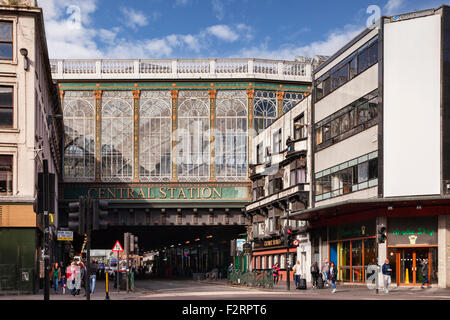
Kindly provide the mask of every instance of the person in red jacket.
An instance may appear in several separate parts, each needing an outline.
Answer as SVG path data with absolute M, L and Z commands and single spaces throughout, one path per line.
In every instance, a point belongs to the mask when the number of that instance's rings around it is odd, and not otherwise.
M 274 284 L 277 284 L 279 280 L 279 276 L 280 268 L 278 263 L 276 263 L 273 267 L 272 269 L 273 273 L 274 280 Z

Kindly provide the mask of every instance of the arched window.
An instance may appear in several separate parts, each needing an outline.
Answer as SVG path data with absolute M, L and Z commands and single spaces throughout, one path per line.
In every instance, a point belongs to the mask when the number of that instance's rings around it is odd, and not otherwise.
M 139 144 L 139 161 L 140 169 L 139 173 L 141 181 L 166 181 L 170 180 L 171 168 L 171 136 L 172 132 L 171 111 L 171 99 L 169 91 L 141 91 L 140 99 Z
M 286 92 L 284 93 L 283 108 L 283 114 L 287 112 L 300 102 L 303 98 L 303 94 L 302 93 L 290 92 Z
M 177 149 L 178 151 L 175 160 L 178 165 L 178 180 L 194 180 L 201 181 L 209 180 L 210 153 L 210 116 L 209 97 L 207 91 L 183 91 L 179 92 L 178 107 L 178 119 L 177 138 L 178 142 Z
M 254 97 L 254 106 L 253 110 L 254 122 L 254 130 L 258 133 L 268 127 L 277 117 L 277 104 L 276 95 L 275 91 L 256 91 Z
M 133 103 L 132 91 L 104 91 L 102 98 L 101 142 L 102 146 L 101 154 L 102 158 L 102 181 L 131 181 L 133 177 L 132 165 L 133 157 L 133 111 L 132 107 Z
M 247 96 L 245 91 L 220 90 L 217 94 L 216 101 L 215 144 L 215 174 L 217 180 L 228 181 L 244 180 L 248 177 L 247 162 L 247 118 L 248 114 L 247 101 Z
M 65 135 L 64 138 L 64 179 L 68 181 L 89 181 L 95 179 L 95 110 L 94 106 L 95 100 L 92 91 L 66 91 L 63 101 L 63 114 Z

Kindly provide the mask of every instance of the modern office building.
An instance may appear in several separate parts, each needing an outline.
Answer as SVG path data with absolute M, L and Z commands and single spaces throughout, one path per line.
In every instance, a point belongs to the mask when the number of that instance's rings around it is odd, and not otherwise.
M 226 267 L 230 261 L 230 241 L 245 233 L 248 222 L 245 213 L 245 205 L 251 201 L 251 184 L 248 166 L 253 136 L 267 127 L 287 112 L 311 91 L 311 71 L 314 60 L 280 61 L 253 59 L 200 59 L 196 60 L 56 60 L 51 62 L 53 78 L 58 81 L 62 99 L 65 129 L 63 181 L 60 185 L 60 209 L 61 227 L 67 223 L 67 205 L 82 195 L 109 201 L 109 228 L 93 237 L 93 248 L 111 248 L 126 230 L 139 236 L 139 248 L 160 249 L 160 257 L 164 262 L 160 269 L 182 270 L 187 269 L 205 272 L 217 266 Z
M 53 83 L 48 56 L 42 10 L 36 7 L 35 1 L 16 1 L 13 6 L 6 1 L 0 1 L 0 8 L 0 291 L 8 291 L 35 292 L 39 287 L 39 279 L 43 277 L 43 219 L 35 214 L 33 206 L 36 198 L 38 172 L 42 172 L 45 160 L 48 164 L 48 172 L 56 175 L 56 184 L 61 175 L 63 124 L 58 115 L 62 114 L 57 86 Z M 50 237 L 55 239 L 56 211 L 51 213 Z M 54 209 L 58 208 L 56 199 L 54 199 Z M 52 257 L 57 253 L 51 251 Z
M 363 31 L 313 72 L 312 122 L 314 126 L 312 168 L 313 192 L 312 207 L 293 214 L 294 219 L 308 220 L 313 251 L 320 254 L 313 259 L 322 262 L 326 257 L 338 265 L 338 281 L 353 283 L 365 283 L 367 266 L 377 262 L 381 265 L 387 257 L 393 267 L 392 283 L 399 285 L 420 285 L 423 280 L 421 265 L 427 259 L 430 283 L 444 287 L 450 286 L 450 195 L 450 102 L 449 94 L 450 6 L 389 17 L 382 17 L 377 24 Z M 387 233 L 386 241 L 379 239 L 384 227 Z
M 280 267 L 282 281 L 287 279 L 286 269 L 299 261 L 302 268 L 302 274 L 310 281 L 309 267 L 311 263 L 311 247 L 305 221 L 291 220 L 287 221 L 285 217 L 287 211 L 297 211 L 309 208 L 311 202 L 310 185 L 310 171 L 311 155 L 310 151 L 311 136 L 309 132 L 311 112 L 311 95 L 307 95 L 303 100 L 261 132 L 253 138 L 251 148 L 251 158 L 252 202 L 246 206 L 246 211 L 250 219 L 249 232 L 252 248 L 252 270 L 258 271 L 271 269 L 277 262 Z M 298 245 L 286 246 L 283 237 L 285 226 L 290 226 L 294 237 L 299 241 Z

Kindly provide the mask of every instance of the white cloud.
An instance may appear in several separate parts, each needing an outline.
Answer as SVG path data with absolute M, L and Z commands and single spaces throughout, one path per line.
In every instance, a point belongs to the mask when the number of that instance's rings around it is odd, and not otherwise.
M 326 39 L 321 41 L 316 41 L 304 46 L 295 46 L 289 43 L 280 46 L 280 48 L 274 50 L 270 50 L 268 44 L 270 39 L 266 38 L 264 42 L 258 46 L 243 49 L 236 55 L 231 56 L 234 57 L 241 57 L 250 58 L 252 57 L 259 58 L 289 60 L 294 60 L 296 56 L 302 56 L 311 57 L 315 55 L 331 55 L 336 52 L 363 30 L 363 27 L 348 25 L 342 30 L 336 30 L 330 33 Z
M 397 11 L 400 10 L 404 4 L 404 0 L 388 0 L 384 8 L 386 12 L 387 15 L 392 15 L 400 13 Z
M 148 20 L 146 15 L 139 11 L 137 11 L 132 8 L 124 8 L 124 7 L 120 9 L 124 16 L 124 21 L 125 25 L 133 29 L 137 29 L 138 26 L 141 27 L 148 25 Z
M 175 6 L 185 6 L 189 4 L 190 0 L 176 0 L 175 3 L 174 7 Z
M 223 19 L 225 14 L 223 2 L 222 4 L 221 0 L 212 0 L 212 7 L 213 11 L 215 14 L 217 19 L 220 21 Z
M 228 42 L 232 42 L 236 41 L 239 37 L 239 35 L 228 26 L 226 25 L 216 25 L 207 28 L 206 31 L 210 34 L 220 39 Z

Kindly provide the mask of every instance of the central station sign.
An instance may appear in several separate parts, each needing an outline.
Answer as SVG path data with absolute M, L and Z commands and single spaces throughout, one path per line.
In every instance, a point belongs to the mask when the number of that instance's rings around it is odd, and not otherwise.
M 99 187 L 77 188 L 72 188 L 66 187 L 64 190 L 64 199 L 75 199 L 82 195 L 91 198 L 109 200 L 146 200 L 163 201 L 172 200 L 176 201 L 180 200 L 199 200 L 232 201 L 234 200 L 239 201 L 248 200 L 248 188 L 244 186 L 235 187 L 209 186 L 183 187 L 150 187 Z

